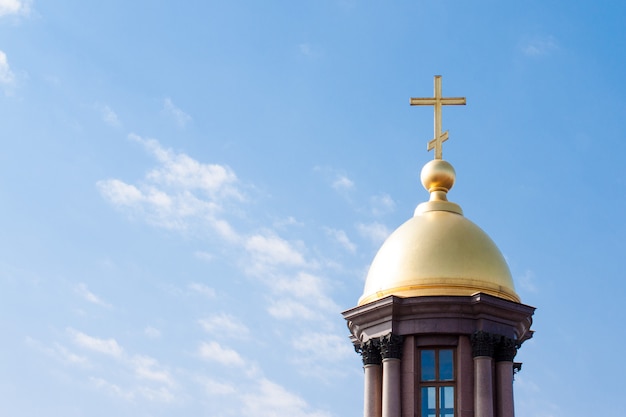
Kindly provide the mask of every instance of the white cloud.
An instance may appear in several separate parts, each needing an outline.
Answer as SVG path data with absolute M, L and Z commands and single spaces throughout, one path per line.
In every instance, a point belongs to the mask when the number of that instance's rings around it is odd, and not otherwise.
M 298 353 L 296 357 L 290 361 L 298 366 L 300 373 L 318 378 L 325 381 L 345 376 L 341 370 L 335 364 L 344 361 L 350 356 L 355 354 L 347 337 L 329 333 L 311 332 L 292 339 L 292 346 Z
M 139 379 L 143 379 L 167 385 L 171 387 L 175 385 L 174 381 L 168 372 L 164 370 L 157 360 L 148 356 L 136 355 L 130 361 L 132 368 L 135 374 Z
M 372 213 L 375 215 L 381 215 L 386 213 L 391 212 L 395 209 L 395 203 L 391 197 L 387 194 L 383 194 L 374 196 L 370 198 Z
M 329 167 L 319 166 L 315 166 L 313 171 L 321 173 L 325 180 L 329 182 L 332 188 L 338 191 L 345 191 L 350 190 L 354 188 L 354 182 L 346 175 L 339 170 Z
M 249 335 L 249 329 L 240 321 L 231 315 L 225 313 L 221 313 L 199 320 L 198 323 L 202 326 L 203 330 L 209 333 L 215 333 L 219 332 L 220 335 L 238 338 L 247 338 Z
M 325 297 L 323 287 L 324 285 L 322 279 L 309 273 L 301 272 L 294 277 L 278 278 L 280 279 L 273 279 L 271 285 L 274 290 L 278 292 L 290 294 L 299 298 L 316 298 Z
M 147 326 L 144 330 L 144 335 L 151 339 L 157 339 L 161 337 L 161 331 L 151 326 Z
M 93 293 L 88 289 L 86 284 L 80 283 L 76 286 L 75 291 L 76 293 L 87 301 L 91 303 L 105 307 L 111 307 L 111 305 L 105 302 L 100 298 Z
M 357 248 L 355 244 L 350 240 L 344 230 L 340 230 L 329 228 L 325 228 L 326 233 L 341 245 L 345 249 L 351 253 L 355 253 Z
M 193 282 L 195 283 L 190 283 L 188 286 L 189 289 L 202 295 L 208 298 L 215 298 L 216 294 L 215 290 L 212 288 L 205 285 L 201 283 L 197 283 Z
M 268 265 L 285 265 L 300 266 L 305 264 L 304 256 L 287 241 L 273 234 L 265 235 L 257 234 L 251 236 L 246 239 L 245 248 L 252 256 L 257 263 Z
M 363 224 L 357 224 L 357 230 L 361 235 L 369 240 L 373 243 L 377 245 L 381 244 L 391 233 L 388 228 L 384 225 L 380 223 L 374 222 L 375 223 Z
M 268 308 L 268 313 L 275 318 L 282 319 L 313 320 L 319 318 L 319 312 L 315 312 L 309 307 L 305 306 L 302 302 L 286 298 L 280 299 L 272 299 L 269 307 Z
M 203 164 L 183 153 L 177 153 L 169 149 L 165 149 L 155 139 L 145 139 L 135 134 L 130 134 L 128 138 L 141 144 L 156 157 L 162 166 L 149 172 L 147 178 L 157 184 L 167 185 L 188 190 L 200 190 L 212 194 L 221 191 L 226 191 L 238 194 L 233 190 L 229 190 L 228 186 L 236 182 L 237 178 L 229 167 L 216 164 Z
M 222 211 L 222 204 L 230 200 L 242 201 L 243 197 L 237 186 L 237 178 L 229 167 L 215 164 L 203 164 L 183 153 L 178 153 L 162 147 L 156 140 L 147 139 L 131 134 L 129 138 L 143 145 L 158 161 L 159 165 L 147 173 L 144 182 L 137 185 L 130 184 L 118 179 L 101 180 L 96 184 L 102 196 L 117 208 L 145 219 L 148 223 L 171 230 L 190 230 L 192 225 L 209 227 L 221 237 L 230 241 L 236 241 L 239 237 L 227 221 L 218 217 Z M 199 232 L 203 232 L 202 228 L 194 227 Z
M 204 261 L 209 262 L 213 261 L 215 259 L 215 255 L 211 253 L 204 251 L 195 251 L 194 254 L 195 257 Z
M 350 189 L 354 188 L 354 182 L 346 176 L 344 175 L 339 175 L 332 183 L 332 187 L 337 190 L 341 190 Z
M 81 347 L 107 355 L 115 357 L 121 357 L 123 353 L 123 349 L 119 345 L 116 340 L 112 338 L 108 339 L 102 339 L 90 336 L 70 328 L 66 329 L 73 339 L 74 343 Z
M 166 98 L 163 102 L 163 112 L 168 115 L 174 118 L 179 127 L 183 128 L 192 120 L 191 116 L 190 116 L 179 108 L 175 106 L 170 98 Z
M 104 122 L 113 127 L 121 127 L 121 122 L 118 116 L 108 105 L 96 104 L 95 107 L 98 112 L 99 112 L 101 117 Z
M 62 361 L 70 364 L 77 365 L 84 367 L 90 367 L 90 362 L 86 357 L 73 353 L 63 346 L 55 342 L 54 348 L 61 357 Z
M 147 139 L 131 134 L 130 139 L 144 146 L 158 161 L 157 166 L 150 170 L 141 182 L 133 184 L 117 179 L 99 181 L 97 185 L 103 197 L 117 208 L 128 212 L 134 217 L 139 217 L 156 226 L 179 231 L 191 231 L 205 237 L 210 236 L 230 245 L 225 250 L 231 251 L 237 259 L 241 259 L 240 266 L 249 276 L 259 279 L 272 293 L 268 312 L 275 318 L 294 318 L 323 319 L 325 314 L 336 313 L 339 309 L 329 295 L 325 280 L 308 272 L 320 268 L 320 264 L 314 259 L 307 259 L 308 250 L 301 241 L 290 241 L 278 235 L 274 230 L 266 229 L 247 234 L 235 231 L 225 216 L 233 212 L 241 211 L 235 204 L 245 202 L 237 177 L 227 166 L 201 163 L 185 154 L 166 149 L 153 139 Z M 354 252 L 356 248 L 343 231 L 331 231 L 334 238 L 349 251 Z M 215 290 L 198 283 L 191 283 L 188 289 L 215 298 Z M 205 252 L 196 252 L 196 256 L 210 261 L 215 255 Z M 298 224 L 294 218 L 288 218 L 286 224 Z M 332 177 L 337 174 L 331 170 Z
M 145 386 L 140 386 L 133 389 L 125 389 L 116 384 L 110 382 L 102 378 L 96 377 L 90 377 L 89 380 L 95 387 L 104 391 L 110 394 L 128 401 L 134 401 L 139 397 L 140 397 L 153 402 L 166 403 L 170 403 L 175 400 L 175 396 L 165 387 L 160 387 L 157 389 Z
M 212 341 L 207 343 L 203 342 L 198 349 L 198 353 L 201 358 L 208 361 L 216 362 L 225 366 L 233 366 L 240 367 L 245 365 L 244 359 L 240 356 L 238 352 L 232 349 L 222 346 L 216 342 Z
M 46 355 L 66 364 L 75 365 L 83 368 L 87 368 L 91 367 L 91 363 L 87 357 L 79 355 L 69 350 L 59 343 L 54 343 L 52 347 L 45 346 L 40 342 L 28 336 L 25 340 L 26 345 L 39 351 Z
M 8 61 L 6 54 L 0 50 L 0 86 L 7 88 L 13 86 L 15 83 L 15 76 L 10 67 Z
M 298 351 L 304 354 L 306 357 L 316 361 L 329 361 L 333 362 L 340 361 L 353 354 L 353 350 L 346 337 L 333 334 L 316 332 L 310 332 L 293 339 L 292 346 Z
M 118 367 L 113 374 L 125 380 L 122 385 L 117 382 L 111 382 L 99 376 L 90 376 L 89 381 L 97 388 L 128 401 L 134 401 L 140 398 L 155 402 L 168 403 L 178 400 L 175 394 L 178 389 L 178 384 L 165 366 L 161 365 L 157 359 L 146 355 L 127 355 L 115 339 L 111 338 L 107 339 L 97 338 L 71 328 L 66 328 L 67 333 L 72 341 L 79 347 L 92 352 L 103 354 L 114 359 L 113 363 L 109 362 L 105 367 L 97 363 L 98 358 L 102 359 L 102 356 L 95 355 L 89 358 L 74 353 L 57 342 L 51 348 L 42 346 L 40 343 L 30 338 L 26 339 L 27 344 L 60 361 L 67 364 L 97 371 L 114 366 Z M 128 381 L 128 376 L 132 376 L 132 380 Z
M 534 57 L 547 55 L 551 53 L 559 48 L 557 40 L 552 36 L 546 36 L 544 37 L 536 37 L 532 39 L 525 41 L 522 46 L 522 51 L 525 55 Z
M 176 399 L 175 395 L 168 389 L 164 387 L 154 388 L 143 386 L 139 386 L 137 391 L 142 397 L 150 401 L 154 402 L 167 403 L 173 403 Z
M 320 58 L 323 54 L 321 49 L 317 46 L 305 42 L 298 45 L 298 49 L 301 55 L 309 59 L 314 60 Z
M 96 388 L 101 389 L 109 393 L 122 398 L 126 400 L 134 400 L 134 393 L 130 391 L 124 390 L 117 385 L 109 382 L 102 378 L 94 377 L 90 377 L 89 380 Z
M 216 381 L 212 379 L 207 378 L 203 378 L 199 381 L 204 387 L 206 391 L 209 395 L 216 396 L 226 395 L 231 394 L 235 394 L 236 390 L 234 386 L 230 384 Z
M 10 0 L 0 0 L 0 17 L 10 15 L 27 15 L 30 11 L 30 1 Z
M 274 300 L 268 310 L 271 315 L 278 318 L 319 319 L 321 315 L 339 312 L 339 307 L 327 294 L 327 283 L 321 278 L 308 272 L 300 271 L 294 276 L 278 277 L 274 276 L 268 279 L 266 283 L 275 294 L 279 295 L 281 299 Z
M 257 382 L 257 391 L 255 392 L 242 395 L 243 405 L 244 403 L 243 415 L 247 416 L 262 417 L 329 417 L 330 413 L 312 410 L 305 400 L 281 386 L 267 379 L 263 378 Z
M 549 400 L 549 397 L 537 395 L 549 389 L 550 383 L 546 383 L 540 384 L 527 377 L 523 372 L 515 376 L 516 398 L 516 409 L 518 415 L 524 415 L 540 417 L 562 417 L 564 414 L 561 406 Z M 551 381 L 551 383 L 564 384 L 565 381 Z
M 129 206 L 131 207 L 143 201 L 144 197 L 143 193 L 136 187 L 115 179 L 110 180 L 98 181 L 97 185 L 104 197 L 117 206 Z
M 274 227 L 279 229 L 283 229 L 289 226 L 301 226 L 305 225 L 303 223 L 296 220 L 293 216 L 289 216 L 289 217 L 275 221 L 273 224 Z
M 527 270 L 523 275 L 519 277 L 518 281 L 522 289 L 529 292 L 537 292 L 537 286 L 535 285 L 534 278 L 534 274 L 531 270 Z

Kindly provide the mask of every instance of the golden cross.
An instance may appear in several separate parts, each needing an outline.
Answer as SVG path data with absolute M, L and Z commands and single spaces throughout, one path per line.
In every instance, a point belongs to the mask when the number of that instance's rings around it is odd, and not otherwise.
M 441 76 L 438 75 L 434 77 L 434 97 L 430 98 L 410 98 L 410 105 L 434 105 L 434 138 L 428 142 L 427 150 L 435 149 L 435 159 L 442 159 L 442 143 L 448 139 L 448 131 L 442 133 L 442 105 L 466 105 L 466 97 L 454 97 L 446 98 L 442 97 Z

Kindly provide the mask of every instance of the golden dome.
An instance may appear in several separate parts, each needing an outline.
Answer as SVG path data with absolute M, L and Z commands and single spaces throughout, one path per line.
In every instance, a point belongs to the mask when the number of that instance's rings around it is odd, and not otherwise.
M 392 295 L 403 297 L 445 295 L 460 295 L 467 296 L 480 292 L 516 302 L 521 301 L 515 292 L 512 277 L 505 259 L 495 244 L 484 231 L 463 216 L 461 208 L 456 204 L 447 201 L 446 193 L 454 185 L 455 173 L 453 167 L 444 160 L 436 159 L 423 166 L 421 177 L 423 185 L 431 194 L 430 200 L 417 206 L 413 217 L 402 225 L 389 236 L 376 255 L 370 267 L 363 294 L 357 304 L 362 305 Z

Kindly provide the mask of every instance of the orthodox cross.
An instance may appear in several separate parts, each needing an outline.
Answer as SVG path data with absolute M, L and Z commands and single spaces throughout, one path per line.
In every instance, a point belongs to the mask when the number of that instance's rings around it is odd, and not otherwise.
M 410 105 L 430 105 L 434 106 L 434 138 L 428 142 L 427 150 L 435 149 L 435 159 L 442 159 L 442 143 L 448 139 L 448 131 L 442 133 L 442 105 L 466 105 L 466 97 L 452 97 L 446 98 L 442 96 L 441 75 L 434 76 L 434 97 L 430 98 L 410 98 Z

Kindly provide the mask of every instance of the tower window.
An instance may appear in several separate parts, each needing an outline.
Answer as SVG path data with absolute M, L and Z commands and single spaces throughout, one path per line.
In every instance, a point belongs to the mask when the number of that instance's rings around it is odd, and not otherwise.
M 419 369 L 420 380 L 419 385 L 421 417 L 455 417 L 455 380 L 454 349 L 420 349 L 420 371 Z

